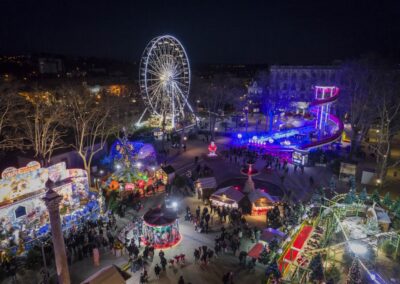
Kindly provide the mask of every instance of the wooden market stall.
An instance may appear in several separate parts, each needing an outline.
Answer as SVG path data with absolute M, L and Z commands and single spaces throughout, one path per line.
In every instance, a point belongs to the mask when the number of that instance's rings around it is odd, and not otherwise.
M 210 196 L 210 201 L 212 205 L 217 206 L 223 206 L 233 208 L 239 208 L 239 206 L 245 195 L 237 189 L 236 189 L 232 186 L 231 186 L 219 189 Z
M 171 165 L 167 165 L 169 166 L 161 167 L 157 170 L 156 169 L 155 175 L 158 181 L 159 179 L 164 185 L 171 184 L 173 180 L 175 177 L 175 170 Z
M 217 183 L 215 177 L 206 177 L 204 178 L 198 178 L 195 183 L 195 187 L 198 198 L 204 200 L 210 197 L 215 191 L 217 187 Z
M 248 194 L 247 198 L 248 198 L 251 205 L 251 215 L 265 215 L 268 210 L 273 208 L 275 204 L 275 203 L 279 202 L 279 198 L 275 196 L 272 196 L 263 190 L 261 189 L 256 189 Z

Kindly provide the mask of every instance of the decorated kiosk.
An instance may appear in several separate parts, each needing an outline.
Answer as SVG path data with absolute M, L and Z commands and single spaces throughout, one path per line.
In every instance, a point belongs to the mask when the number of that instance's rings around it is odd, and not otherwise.
M 173 211 L 163 208 L 154 208 L 146 212 L 143 218 L 143 233 L 142 238 L 143 242 L 147 245 L 153 245 L 157 249 L 162 249 L 171 247 L 175 245 L 180 241 L 181 237 L 179 230 L 179 226 L 178 221 L 177 214 Z
M 265 215 L 268 210 L 273 208 L 275 203 L 279 202 L 279 198 L 275 196 L 272 196 L 263 190 L 261 189 L 255 189 L 254 191 L 250 192 L 247 196 L 251 204 L 251 215 Z

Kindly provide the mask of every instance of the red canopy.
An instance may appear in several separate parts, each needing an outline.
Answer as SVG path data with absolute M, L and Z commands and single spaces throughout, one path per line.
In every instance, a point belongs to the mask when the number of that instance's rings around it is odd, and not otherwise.
M 263 251 L 264 247 L 264 245 L 260 243 L 255 244 L 253 247 L 252 247 L 248 253 L 248 256 L 252 258 L 259 258 L 260 253 Z

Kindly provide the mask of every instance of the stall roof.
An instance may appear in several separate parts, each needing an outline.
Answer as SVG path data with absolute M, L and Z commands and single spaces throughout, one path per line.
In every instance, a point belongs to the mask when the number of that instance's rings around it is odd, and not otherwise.
M 80 283 L 83 284 L 124 284 L 126 283 L 126 279 L 130 278 L 130 276 L 128 276 L 124 273 L 117 267 L 113 265 L 112 265 L 105 267 L 94 274 L 82 282 Z
M 200 184 L 201 188 L 205 189 L 206 188 L 215 188 L 217 187 L 217 183 L 215 177 L 206 177 L 204 178 L 198 178 L 196 182 Z
M 261 189 L 256 189 L 248 194 L 248 199 L 249 197 L 250 202 L 253 202 L 252 203 L 261 198 L 266 198 L 273 203 L 279 201 L 279 198 L 275 196 L 272 196 L 263 190 Z
M 235 189 L 231 186 L 223 188 L 217 190 L 216 192 L 211 195 L 211 198 L 221 199 L 224 194 L 228 200 L 229 199 L 230 199 L 236 202 L 237 202 L 241 201 L 244 197 L 244 194 L 240 192 L 241 191 Z
M 376 210 L 376 212 L 378 223 L 383 223 L 390 224 L 391 222 L 390 218 L 386 212 L 382 210 Z
M 247 255 L 248 256 L 252 258 L 254 258 L 258 259 L 259 257 L 259 256 L 263 250 L 264 249 L 264 245 L 262 243 L 258 243 L 254 245 L 250 250 Z

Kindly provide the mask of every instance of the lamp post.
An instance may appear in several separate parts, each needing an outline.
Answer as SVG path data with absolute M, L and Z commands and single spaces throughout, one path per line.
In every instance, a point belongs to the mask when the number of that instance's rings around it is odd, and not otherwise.
M 63 234 L 61 224 L 59 208 L 60 203 L 63 197 L 53 190 L 55 187 L 55 183 L 49 180 L 46 183 L 47 192 L 43 200 L 49 212 L 51 231 L 52 235 L 52 239 L 55 257 L 56 267 L 58 278 L 58 282 L 61 284 L 70 284 L 70 278 L 68 265 Z

